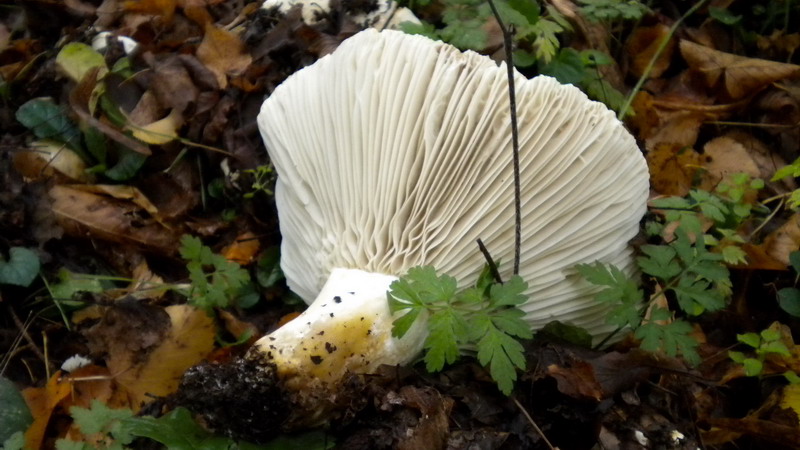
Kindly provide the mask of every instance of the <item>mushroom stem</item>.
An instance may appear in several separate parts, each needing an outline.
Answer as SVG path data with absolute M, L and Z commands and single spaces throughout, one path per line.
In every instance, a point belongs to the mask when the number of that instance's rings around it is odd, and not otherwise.
M 348 373 L 372 373 L 382 364 L 395 365 L 408 363 L 420 353 L 426 336 L 426 325 L 424 320 L 418 320 L 409 332 L 400 339 L 392 337 L 393 317 L 389 309 L 387 294 L 390 284 L 399 277 L 355 269 L 335 268 L 317 297 L 304 312 L 272 333 L 260 339 L 250 351 L 267 356 L 268 360 L 275 364 L 279 378 L 291 389 L 318 387 L 338 382 Z

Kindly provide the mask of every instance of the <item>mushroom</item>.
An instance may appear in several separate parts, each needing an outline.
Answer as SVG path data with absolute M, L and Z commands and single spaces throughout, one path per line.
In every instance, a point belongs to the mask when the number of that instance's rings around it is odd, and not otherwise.
M 394 338 L 386 293 L 391 283 L 416 265 L 431 265 L 452 276 L 464 287 L 473 283 L 485 263 L 475 239 L 485 241 L 505 278 L 510 277 L 514 248 L 513 182 L 506 68 L 487 57 L 420 36 L 367 29 L 346 40 L 331 54 L 289 77 L 264 102 L 257 123 L 278 176 L 275 193 L 282 237 L 281 266 L 291 289 L 311 305 L 305 312 L 256 343 L 248 355 L 272 363 L 288 389 L 331 390 L 346 373 L 370 373 L 382 364 L 406 364 L 418 356 L 427 333 L 422 319 L 401 339 Z M 529 284 L 526 319 L 534 330 L 555 319 L 582 327 L 599 338 L 612 330 L 604 321 L 610 306 L 594 301 L 597 290 L 579 277 L 574 265 L 599 261 L 614 264 L 629 275 L 636 271 L 629 240 L 637 234 L 639 221 L 645 211 L 649 187 L 647 166 L 632 136 L 604 105 L 590 100 L 579 90 L 544 76 L 528 79 L 516 72 L 516 91 L 519 131 L 522 212 L 521 275 Z

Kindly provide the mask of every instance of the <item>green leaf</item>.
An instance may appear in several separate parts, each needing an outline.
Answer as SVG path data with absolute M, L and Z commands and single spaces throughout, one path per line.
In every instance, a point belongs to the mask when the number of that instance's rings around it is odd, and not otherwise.
M 689 364 L 696 365 L 701 361 L 696 349 L 698 342 L 690 335 L 692 328 L 690 324 L 681 320 L 676 320 L 667 324 L 658 324 L 654 322 L 648 322 L 641 325 L 635 332 L 635 337 L 641 340 L 641 348 L 650 351 L 662 350 L 669 356 L 677 356 L 679 353 Z
M 0 376 L 0 405 L 4 405 L 0 409 L 0 443 L 10 439 L 16 432 L 24 432 L 34 420 L 24 399 L 12 381 Z
M 259 285 L 264 288 L 269 288 L 273 286 L 281 280 L 285 278 L 280 265 L 280 250 L 278 246 L 273 246 L 268 248 L 260 255 L 256 270 L 256 279 Z
M 800 289 L 794 288 L 783 288 L 777 292 L 779 306 L 787 313 L 795 317 L 800 317 Z
M 68 300 L 73 298 L 75 294 L 82 292 L 88 292 L 97 293 L 102 292 L 106 289 L 99 277 L 88 274 L 77 274 L 63 268 L 58 271 L 58 282 L 50 285 L 50 292 L 53 298 L 59 300 Z
M 745 358 L 742 362 L 743 368 L 744 366 L 745 375 L 750 376 L 756 376 L 762 373 L 763 368 L 763 364 L 760 360 L 752 358 Z
M 513 383 L 517 379 L 516 368 L 524 370 L 525 366 L 524 349 L 519 342 L 496 328 L 491 321 L 487 321 L 483 328 L 485 332 L 478 342 L 478 361 L 485 366 L 489 366 L 491 376 L 496 382 L 500 391 L 508 396 L 513 389 Z
M 793 371 L 789 370 L 784 373 L 784 376 L 789 383 L 792 384 L 800 384 L 800 376 L 799 376 Z
M 789 258 L 790 264 L 793 269 L 795 273 L 800 274 L 800 251 L 795 251 L 790 253 Z
M 75 82 L 80 82 L 86 74 L 93 69 L 99 68 L 98 79 L 102 78 L 108 70 L 103 56 L 89 45 L 77 42 L 71 42 L 64 46 L 58 54 L 55 61 L 57 66 L 68 76 Z
M 124 181 L 133 177 L 142 167 L 147 159 L 147 156 L 120 146 L 119 149 L 119 157 L 116 164 L 105 172 L 104 175 L 109 178 L 116 181 Z
M 24 450 L 25 440 L 24 431 L 18 431 L 10 435 L 10 437 L 3 442 L 1 442 L 3 450 Z
M 429 372 L 436 372 L 442 370 L 445 364 L 452 364 L 457 360 L 460 353 L 459 342 L 465 342 L 468 335 L 468 326 L 465 320 L 452 309 L 445 309 L 432 314 L 429 319 L 429 334 L 425 343 L 426 352 L 425 357 L 426 367 Z
M 171 450 L 182 450 L 215 449 L 224 450 L 229 448 L 233 443 L 232 439 L 213 435 L 193 421 L 191 414 L 187 409 L 179 407 L 159 418 L 147 417 L 138 417 L 134 419 L 127 420 L 124 425 L 127 432 L 136 436 L 149 438 L 162 444 Z
M 179 251 L 182 257 L 187 260 L 187 267 L 191 284 L 188 294 L 190 304 L 210 312 L 215 307 L 225 308 L 234 300 L 242 307 L 252 306 L 258 299 L 251 282 L 248 271 L 235 262 L 228 260 L 221 255 L 215 254 L 196 237 L 185 235 L 181 239 L 181 244 Z
M 542 335 L 548 335 L 575 345 L 586 348 L 591 348 L 593 339 L 592 335 L 582 328 L 572 325 L 563 323 L 559 321 L 551 321 L 535 333 L 534 339 L 538 339 Z
M 730 26 L 737 25 L 741 21 L 742 17 L 741 15 L 735 15 L 726 8 L 722 8 L 711 6 L 708 9 L 709 15 L 714 19 L 726 25 Z
M 643 245 L 640 250 L 647 256 L 637 258 L 639 266 L 645 273 L 664 280 L 669 280 L 681 273 L 681 266 L 675 259 L 677 255 L 676 250 L 671 246 Z
M 540 17 L 541 9 L 536 0 L 509 0 L 507 5 L 519 12 L 527 21 L 527 22 L 532 24 L 538 21 Z
M 10 260 L 6 261 L 0 260 L 0 284 L 6 284 L 25 287 L 29 286 L 38 275 L 40 264 L 39 257 L 35 252 L 23 247 L 12 247 L 9 251 Z
M 598 302 L 617 304 L 619 305 L 611 310 L 606 318 L 607 322 L 618 327 L 630 326 L 634 327 L 638 326 L 641 320 L 641 314 L 639 307 L 644 295 L 636 282 L 628 277 L 620 270 L 612 265 L 606 265 L 598 262 L 593 265 L 583 264 L 576 266 L 577 271 L 592 284 L 607 287 L 596 294 L 596 298 Z
M 735 245 L 728 245 L 722 248 L 722 253 L 723 259 L 725 263 L 733 265 L 740 264 L 746 264 L 747 260 L 747 254 L 742 248 Z
M 524 304 L 527 300 L 527 296 L 523 292 L 528 289 L 528 285 L 519 275 L 515 275 L 505 283 L 492 285 L 490 291 L 490 302 L 492 306 L 515 306 Z
M 37 98 L 28 101 L 17 109 L 15 116 L 20 123 L 30 130 L 40 139 L 50 139 L 67 145 L 70 149 L 80 152 L 80 132 L 67 115 L 64 109 L 57 105 L 49 98 Z
M 744 334 L 737 334 L 737 339 L 738 341 L 747 345 L 755 349 L 759 348 L 761 344 L 761 338 L 758 334 L 754 333 L 746 333 Z
M 133 412 L 129 409 L 114 409 L 108 408 L 105 404 L 96 399 L 91 402 L 89 409 L 75 406 L 69 409 L 75 423 L 84 434 L 94 434 L 101 433 L 109 435 L 120 444 L 125 445 L 133 441 L 134 436 L 123 428 L 121 421 L 133 417 Z

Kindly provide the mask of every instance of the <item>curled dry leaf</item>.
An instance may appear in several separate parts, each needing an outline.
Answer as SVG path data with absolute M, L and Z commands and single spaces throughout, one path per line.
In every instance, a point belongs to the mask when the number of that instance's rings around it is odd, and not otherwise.
M 745 57 L 723 52 L 699 45 L 683 39 L 680 43 L 681 53 L 692 69 L 702 74 L 706 85 L 711 88 L 722 87 L 731 99 L 739 99 L 752 94 L 771 83 L 800 74 L 800 66 L 792 64 L 781 63 L 762 59 Z
M 149 144 L 161 145 L 172 141 L 178 138 L 177 131 L 183 124 L 183 114 L 174 109 L 166 117 L 143 126 L 128 125 L 128 128 L 132 130 L 133 136 L 142 141 Z
M 237 236 L 236 240 L 224 249 L 222 252 L 226 259 L 233 261 L 241 265 L 247 265 L 253 262 L 260 249 L 260 243 L 256 237 L 252 232 L 248 231 Z
M 131 202 L 121 201 L 104 195 L 100 195 L 70 186 L 55 186 L 48 192 L 52 202 L 52 211 L 58 222 L 68 234 L 80 237 L 88 237 L 133 245 L 172 254 L 176 251 L 181 232 L 177 229 L 168 228 L 160 224 L 143 209 Z

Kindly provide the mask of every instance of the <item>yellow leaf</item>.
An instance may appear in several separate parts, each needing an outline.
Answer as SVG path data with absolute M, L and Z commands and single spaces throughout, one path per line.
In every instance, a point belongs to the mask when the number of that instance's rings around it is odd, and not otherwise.
M 87 44 L 73 42 L 64 46 L 56 58 L 56 65 L 68 76 L 75 82 L 80 82 L 87 73 L 94 68 L 98 68 L 97 79 L 101 79 L 108 71 L 105 61 L 102 55 Z
M 216 329 L 213 320 L 204 312 L 188 305 L 173 305 L 165 309 L 170 317 L 171 327 L 168 333 L 158 346 L 148 353 L 142 361 L 133 361 L 127 357 L 116 359 L 112 357 L 107 362 L 112 373 L 116 375 L 116 380 L 128 393 L 133 409 L 137 410 L 154 396 L 165 396 L 176 391 L 183 373 L 188 369 L 202 361 L 213 349 Z
M 177 134 L 177 130 L 183 124 L 182 116 L 177 110 L 172 110 L 169 115 L 162 119 L 140 127 L 132 124 L 128 124 L 128 128 L 132 130 L 133 136 L 145 143 L 159 145 L 167 143 L 178 138 Z

